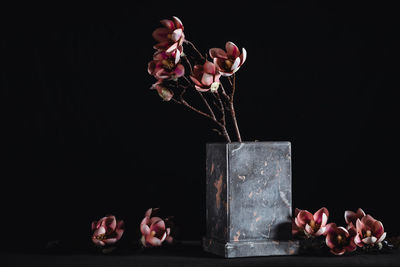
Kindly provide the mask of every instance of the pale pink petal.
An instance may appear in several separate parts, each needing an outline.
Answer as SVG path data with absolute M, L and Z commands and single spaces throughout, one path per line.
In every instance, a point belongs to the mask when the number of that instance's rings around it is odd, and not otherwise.
M 196 90 L 202 92 L 206 92 L 210 90 L 210 88 L 203 88 L 197 85 L 195 85 Z
M 362 234 L 362 229 L 363 231 L 364 226 L 360 219 L 357 219 L 356 222 L 356 229 L 358 233 L 358 234 Z
M 314 233 L 316 234 L 313 235 L 318 236 L 325 234 L 326 228 L 327 227 L 320 227 L 318 231 Z
M 104 220 L 104 224 L 103 224 L 106 228 L 107 232 L 111 232 L 115 230 L 117 225 L 117 224 L 115 216 L 111 215 L 112 216 L 108 216 L 106 220 Z
M 102 235 L 106 233 L 106 228 L 104 226 L 100 226 L 99 228 L 94 231 L 93 236 L 97 236 Z
M 122 236 L 124 232 L 124 229 L 116 229 L 115 232 L 116 236 L 114 237 L 118 240 L 121 239 Z
M 298 214 L 301 210 L 297 208 L 295 208 L 294 215 L 294 217 L 297 217 Z
M 310 225 L 308 224 L 306 224 L 305 227 L 305 231 L 310 234 L 314 234 L 314 232 Z
M 181 28 L 183 31 L 184 27 L 182 22 L 178 17 L 174 16 L 173 16 L 173 19 L 175 23 L 176 28 Z
M 345 228 L 341 226 L 339 227 L 337 227 L 337 233 L 346 236 L 344 237 L 349 237 L 349 233 L 346 228 Z
M 377 243 L 379 243 L 383 241 L 386 237 L 386 232 L 384 232 L 377 241 Z
M 384 233 L 384 229 L 383 224 L 379 221 L 375 221 L 373 224 L 372 231 L 375 237 L 380 238 L 380 236 Z
M 313 217 L 314 221 L 318 224 L 322 225 L 324 221 L 324 215 L 323 217 L 324 213 L 326 218 L 327 221 L 327 219 L 329 215 L 329 214 L 328 210 L 324 207 L 320 209 L 313 215 Z M 326 221 L 325 222 L 326 225 Z
M 183 33 L 182 29 L 177 29 L 173 31 L 171 38 L 174 42 L 176 42 L 181 38 Z
M 228 57 L 234 58 L 238 57 L 240 52 L 239 51 L 238 47 L 232 42 L 230 42 L 230 41 L 226 43 L 226 49 Z
M 171 46 L 167 48 L 165 52 L 167 53 L 171 53 L 173 51 L 177 49 L 178 43 L 176 42 L 171 45 Z
M 240 65 L 241 65 L 246 61 L 247 57 L 247 52 L 245 48 L 242 48 L 242 54 L 240 56 L 241 62 L 240 60 Z
M 355 244 L 360 247 L 363 247 L 364 245 L 360 237 L 360 234 L 357 234 L 354 239 Z
M 336 231 L 337 227 L 335 223 L 329 223 L 331 224 L 327 224 L 326 227 L 325 233 L 328 235 L 330 234 L 334 234 Z
M 222 49 L 220 48 L 211 48 L 209 51 L 209 53 L 210 57 L 214 59 L 215 58 L 228 59 L 227 53 Z
M 362 239 L 362 242 L 365 244 L 374 244 L 377 240 L 377 238 L 373 236 L 369 237 L 367 237 Z
M 150 231 L 154 231 L 157 232 L 161 231 L 165 231 L 165 222 L 162 220 L 161 220 L 154 222 L 150 227 Z
M 180 60 L 181 53 L 177 48 L 175 55 L 175 59 L 174 63 L 177 64 L 178 64 L 178 63 Z
M 165 231 L 164 233 L 160 240 L 162 242 L 164 242 L 165 238 L 166 240 L 167 234 Z
M 298 218 L 297 220 L 297 216 L 294 221 L 295 221 L 296 226 L 300 228 L 304 228 L 304 224 L 299 223 Z
M 231 67 L 231 70 L 235 70 L 239 67 L 240 61 L 241 61 L 239 57 L 237 57 Z
M 201 82 L 202 84 L 208 87 L 209 86 L 213 83 L 213 77 L 214 79 L 213 75 L 206 73 L 204 73 L 202 77 Z

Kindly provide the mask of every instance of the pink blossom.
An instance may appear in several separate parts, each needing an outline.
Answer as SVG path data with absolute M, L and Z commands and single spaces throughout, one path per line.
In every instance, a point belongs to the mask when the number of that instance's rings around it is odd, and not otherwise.
M 346 251 L 350 252 L 355 251 L 357 247 L 354 242 L 354 238 L 357 233 L 355 228 L 351 227 L 347 229 L 343 227 L 337 227 L 335 223 L 331 223 L 326 226 L 326 245 L 330 248 L 330 252 L 336 255 L 343 255 Z
M 154 46 L 155 49 L 164 51 L 170 53 L 178 49 L 181 49 L 184 39 L 184 34 L 183 32 L 184 28 L 182 23 L 180 19 L 174 16 L 173 20 L 169 20 L 165 19 L 160 21 L 164 27 L 158 28 L 152 34 L 154 39 L 159 43 Z
M 245 61 L 247 56 L 247 52 L 244 47 L 242 50 L 242 54 L 240 54 L 238 47 L 232 42 L 227 42 L 225 46 L 226 51 L 220 48 L 212 48 L 208 51 L 215 64 L 218 68 L 219 72 L 224 76 L 230 76 L 237 71 L 238 71 L 241 66 Z
M 195 83 L 195 87 L 198 91 L 205 92 L 211 90 L 211 92 L 216 92 L 218 89 L 220 85 L 219 79 L 221 75 L 217 71 L 216 66 L 212 63 L 208 61 L 207 61 L 202 65 L 196 65 L 194 66 L 192 75 L 190 75 L 191 80 Z
M 386 232 L 384 232 L 384 228 L 382 223 L 374 218 L 370 215 L 367 215 L 359 219 L 356 220 L 356 226 L 357 234 L 355 237 L 355 242 L 357 246 L 362 247 L 365 245 L 372 245 L 380 243 L 384 240 L 386 236 Z
M 171 90 L 167 88 L 162 84 L 163 82 L 163 80 L 159 80 L 155 83 L 154 83 L 150 89 L 155 89 L 161 98 L 165 101 L 170 101 L 172 98 L 174 94 L 173 94 L 172 90 Z
M 100 219 L 99 221 L 92 221 L 91 227 L 93 232 L 92 239 L 93 243 L 99 246 L 103 246 L 116 243 L 122 236 L 124 232 L 124 224 L 123 220 L 117 221 L 114 215 L 110 215 Z
M 344 215 L 346 223 L 349 225 L 352 224 L 355 228 L 356 221 L 357 219 L 361 219 L 366 215 L 364 211 L 360 208 L 355 212 L 348 210 L 346 210 Z
M 158 217 L 151 217 L 153 210 L 151 208 L 146 211 L 145 216 L 140 225 L 140 228 L 142 235 L 141 241 L 144 247 L 148 247 L 161 246 L 164 241 L 171 243 L 173 239 L 170 235 L 170 228 L 167 228 L 164 220 Z
M 160 51 L 156 52 L 153 57 L 153 61 L 149 62 L 148 67 L 148 73 L 154 76 L 158 79 L 176 79 L 184 75 L 185 70 L 183 65 L 179 63 L 180 59 L 180 53 L 178 49 L 170 54 Z
M 327 219 L 328 221 L 329 214 L 328 210 L 324 207 L 320 209 L 316 212 L 317 213 L 312 214 L 306 210 L 299 210 L 297 215 L 295 219 L 295 223 L 296 225 L 299 229 L 304 230 L 304 233 L 309 236 L 319 236 L 324 234 L 326 229 Z

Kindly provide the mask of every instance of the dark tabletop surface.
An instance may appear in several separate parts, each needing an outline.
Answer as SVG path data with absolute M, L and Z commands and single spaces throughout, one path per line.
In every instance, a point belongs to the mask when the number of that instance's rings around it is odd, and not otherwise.
M 256 257 L 246 258 L 224 259 L 202 251 L 200 242 L 192 241 L 186 241 L 176 246 L 167 248 L 146 249 L 146 250 L 127 248 L 120 249 L 109 254 L 103 254 L 94 250 L 48 250 L 42 251 L 24 250 L 2 250 L 0 254 L 2 262 L 7 264 L 2 266 L 108 266 L 188 266 L 192 267 L 199 266 L 280 266 L 400 266 L 400 250 L 394 250 L 386 253 L 364 254 L 354 254 L 342 256 L 325 255 L 313 256 L 298 255 L 294 256 Z

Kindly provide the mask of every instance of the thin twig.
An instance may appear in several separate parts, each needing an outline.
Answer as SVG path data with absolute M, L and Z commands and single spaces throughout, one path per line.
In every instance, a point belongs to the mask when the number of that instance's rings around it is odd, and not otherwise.
M 205 59 L 201 52 L 197 49 L 193 43 L 187 40 L 184 40 L 184 43 L 189 44 L 198 54 L 201 58 L 202 60 L 206 60 Z
M 235 130 L 237 137 L 239 142 L 242 142 L 240 133 L 236 117 L 234 106 L 234 96 L 236 89 L 236 78 L 235 74 L 233 74 L 232 91 L 230 99 L 230 106 L 231 114 Z

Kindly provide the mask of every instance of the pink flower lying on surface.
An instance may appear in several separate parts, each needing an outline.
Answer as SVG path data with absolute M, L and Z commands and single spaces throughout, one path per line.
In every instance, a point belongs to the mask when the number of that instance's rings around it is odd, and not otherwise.
M 241 66 L 245 61 L 247 56 L 247 51 L 243 47 L 241 55 L 237 46 L 232 42 L 227 42 L 225 46 L 226 47 L 226 51 L 220 48 L 212 48 L 208 51 L 215 64 L 218 68 L 219 72 L 224 76 L 230 76 L 237 71 L 238 71 Z
M 323 208 L 319 209 L 314 215 L 309 212 L 306 210 L 299 210 L 297 215 L 295 219 L 295 223 L 298 228 L 304 230 L 304 233 L 309 236 L 319 236 L 325 233 L 327 221 L 329 216 L 329 213 L 327 209 L 323 207 Z
M 154 39 L 159 43 L 154 46 L 155 49 L 164 51 L 168 53 L 172 52 L 181 47 L 184 40 L 184 34 L 183 32 L 184 28 L 182 23 L 179 18 L 174 16 L 172 20 L 161 20 L 161 23 L 164 27 L 156 29 L 152 34 Z
M 198 91 L 205 92 L 211 90 L 211 92 L 216 92 L 218 89 L 220 85 L 219 79 L 221 75 L 217 72 L 216 66 L 212 63 L 208 61 L 207 61 L 202 65 L 195 65 L 193 69 L 193 73 L 194 74 L 190 75 L 191 80 L 195 83 L 195 87 Z
M 375 244 L 377 244 L 381 242 L 385 239 L 386 235 L 386 232 L 384 232 L 384 228 L 381 222 L 375 219 L 371 216 L 367 215 L 359 219 L 356 220 L 356 226 L 357 234 L 355 238 L 355 242 L 357 246 L 362 247 L 365 245 L 369 245 L 371 246 Z
M 337 227 L 335 223 L 331 223 L 326 226 L 326 245 L 330 248 L 330 252 L 336 255 L 343 255 L 346 251 L 350 252 L 355 251 L 357 247 L 354 242 L 354 238 L 357 233 L 355 228 L 351 227 L 347 229 L 343 227 Z
M 164 241 L 171 243 L 173 239 L 170 235 L 170 228 L 166 228 L 165 221 L 158 217 L 151 217 L 153 210 L 151 208 L 145 212 L 145 217 L 140 224 L 140 228 L 142 235 L 141 241 L 144 247 L 161 246 Z
M 94 232 L 92 238 L 93 243 L 99 246 L 103 246 L 116 243 L 122 236 L 124 232 L 124 222 L 121 220 L 117 221 L 114 215 L 110 215 L 100 219 L 99 221 L 92 221 L 91 227 Z
M 296 223 L 295 221 L 296 221 L 295 219 L 300 211 L 300 209 L 296 208 L 294 214 L 294 218 L 292 218 L 292 235 L 297 235 L 303 233 L 304 233 L 304 228 L 299 228 Z
M 347 210 L 346 210 L 344 215 L 346 223 L 348 224 L 352 224 L 355 227 L 357 219 L 361 219 L 365 216 L 366 216 L 365 212 L 360 208 L 355 212 Z
M 159 80 L 155 83 L 154 83 L 150 89 L 155 89 L 158 93 L 161 98 L 165 101 L 169 101 L 171 100 L 173 96 L 173 92 L 169 89 L 164 86 L 163 86 L 162 82 L 164 81 L 160 80 Z
M 149 62 L 148 66 L 148 70 L 149 74 L 153 75 L 158 79 L 176 79 L 184 75 L 185 70 L 183 65 L 179 63 L 180 59 L 180 53 L 178 49 L 169 55 L 165 52 L 156 52 L 153 57 L 153 61 Z

